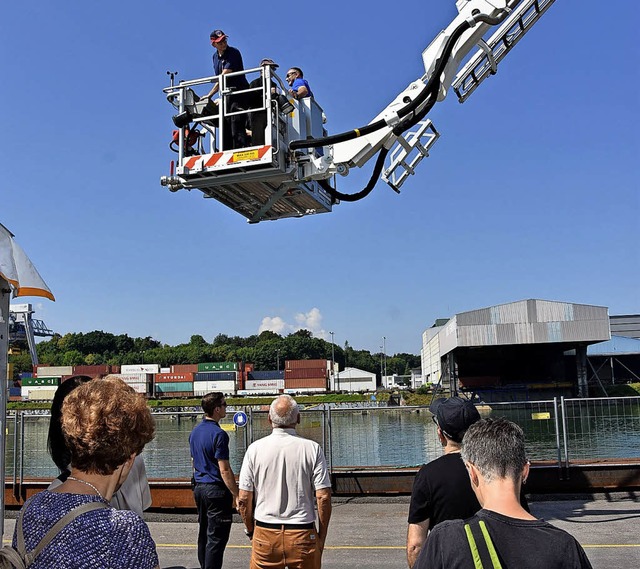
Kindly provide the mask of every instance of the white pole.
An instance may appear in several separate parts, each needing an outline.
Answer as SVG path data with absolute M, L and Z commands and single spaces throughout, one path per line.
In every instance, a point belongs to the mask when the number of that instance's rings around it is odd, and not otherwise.
M 11 292 L 11 288 L 8 282 L 0 275 L 0 387 L 1 385 L 0 394 L 0 544 L 4 536 L 5 491 L 5 457 L 6 435 L 7 380 L 9 336 L 9 304 Z

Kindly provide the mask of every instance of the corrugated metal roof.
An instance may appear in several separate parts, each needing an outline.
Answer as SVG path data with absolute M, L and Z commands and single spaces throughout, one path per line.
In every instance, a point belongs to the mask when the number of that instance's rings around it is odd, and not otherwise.
M 612 336 L 610 340 L 595 344 L 589 345 L 587 348 L 587 356 L 608 356 L 631 355 L 640 355 L 640 340 L 621 336 Z

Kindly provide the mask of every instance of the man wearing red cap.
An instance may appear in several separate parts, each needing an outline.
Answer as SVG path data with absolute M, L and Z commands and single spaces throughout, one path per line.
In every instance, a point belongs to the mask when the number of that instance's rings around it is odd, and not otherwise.
M 242 55 L 238 49 L 228 45 L 228 36 L 221 30 L 214 30 L 210 35 L 210 41 L 215 50 L 213 57 L 213 71 L 216 76 L 224 75 L 244 70 Z M 246 113 L 233 116 L 225 122 L 225 126 L 231 130 L 232 140 L 231 148 L 241 148 L 247 146 L 248 142 L 245 130 L 247 117 Z M 239 110 L 248 108 L 246 101 L 247 93 L 241 93 L 227 98 L 227 112 L 235 112 Z M 235 91 L 244 91 L 250 87 L 245 75 L 237 75 L 226 80 L 226 86 Z M 221 87 L 217 80 L 205 98 L 210 98 L 218 92 Z M 228 145 L 223 143 L 223 149 L 227 149 Z

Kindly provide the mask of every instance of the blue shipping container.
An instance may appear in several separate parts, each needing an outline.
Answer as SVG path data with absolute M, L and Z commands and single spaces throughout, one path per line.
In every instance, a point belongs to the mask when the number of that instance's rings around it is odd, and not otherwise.
M 211 381 L 232 380 L 236 380 L 236 372 L 222 371 L 224 372 L 199 372 L 195 374 L 194 381 Z
M 284 370 L 276 371 L 278 370 L 270 370 L 266 371 L 254 371 L 248 373 L 248 379 L 257 380 L 272 380 L 285 379 Z

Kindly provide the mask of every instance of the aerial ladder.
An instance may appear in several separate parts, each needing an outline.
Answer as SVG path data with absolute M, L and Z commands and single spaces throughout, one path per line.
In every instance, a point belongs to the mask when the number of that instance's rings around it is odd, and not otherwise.
M 312 97 L 288 101 L 289 105 L 283 105 L 277 92 L 286 88 L 272 68 L 265 67 L 174 84 L 175 73 L 171 73 L 171 85 L 163 90 L 177 112 L 173 118 L 176 128 L 170 147 L 178 153 L 169 175 L 161 177 L 161 184 L 172 191 L 196 189 L 245 216 L 250 223 L 329 212 L 342 201 L 357 201 L 368 196 L 380 177 L 397 193 L 438 140 L 440 133 L 426 115 L 453 90 L 463 104 L 481 83 L 496 72 L 499 63 L 546 12 L 555 0 L 456 0 L 458 14 L 422 53 L 425 75 L 411 83 L 368 125 L 335 135 L 326 133 L 324 111 Z M 231 120 L 244 117 L 249 125 L 255 113 L 266 113 L 266 129 L 258 144 L 241 149 L 225 147 Z M 374 168 L 368 184 L 358 193 L 345 194 L 337 191 L 336 176 L 348 176 L 351 169 L 362 167 L 375 157 Z M 260 86 L 237 92 L 227 86 L 229 79 L 239 74 L 261 78 Z M 196 94 L 197 86 L 220 82 L 220 98 L 215 105 Z M 239 94 L 252 96 L 259 102 L 248 109 L 239 109 L 230 102 Z
M 28 347 L 33 366 L 39 365 L 36 348 L 35 337 L 50 337 L 54 335 L 53 331 L 49 329 L 43 321 L 32 317 L 34 311 L 31 304 L 11 304 L 9 314 L 9 345 L 10 349 L 15 349 L 15 346 L 26 343 Z

